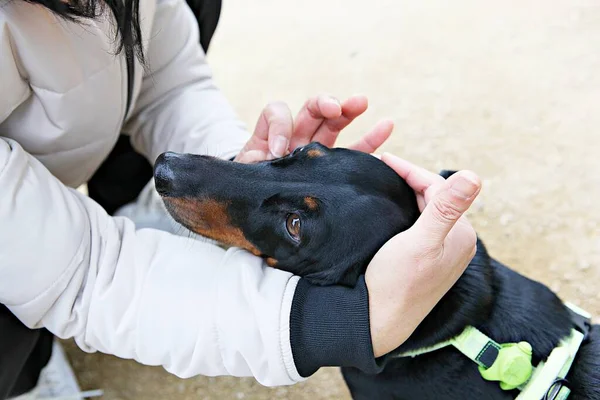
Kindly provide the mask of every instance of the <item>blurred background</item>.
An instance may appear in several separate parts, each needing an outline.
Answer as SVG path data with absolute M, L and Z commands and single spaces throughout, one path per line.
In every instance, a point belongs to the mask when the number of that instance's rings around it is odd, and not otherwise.
M 600 129 L 600 3 L 586 0 L 515 0 L 499 2 L 460 0 L 390 1 L 324 0 L 225 0 L 220 23 L 208 56 L 218 83 L 250 130 L 264 105 L 271 100 L 286 100 L 295 113 L 308 97 L 325 91 L 342 99 L 357 92 L 370 98 L 369 111 L 343 132 L 338 143 L 341 147 L 352 142 L 382 118 L 394 118 L 396 131 L 381 151 L 392 152 L 430 169 L 473 169 L 484 181 L 483 193 L 471 212 L 471 219 L 492 256 L 558 292 L 560 296 L 600 317 L 600 206 Z M 215 378 L 177 379 L 162 370 L 100 354 L 86 355 L 69 343 L 67 349 L 83 389 L 104 389 L 106 400 L 130 399 L 348 399 L 348 394 L 336 369 L 324 369 L 304 383 L 291 387 L 270 389 L 259 386 L 253 379 Z

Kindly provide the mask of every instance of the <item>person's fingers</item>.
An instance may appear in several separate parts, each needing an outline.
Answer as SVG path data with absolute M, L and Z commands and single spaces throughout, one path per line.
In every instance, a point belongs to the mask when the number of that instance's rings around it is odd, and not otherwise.
M 444 178 L 423 168 L 417 166 L 401 158 L 389 153 L 384 153 L 381 159 L 401 177 L 402 177 L 415 192 L 419 193 L 423 193 L 432 185 L 442 183 L 444 182 Z
M 428 239 L 429 244 L 433 246 L 441 246 L 450 231 L 464 213 L 469 208 L 480 191 L 481 187 L 481 182 L 478 176 L 470 171 L 460 171 L 446 180 L 434 196 L 426 205 L 421 215 L 414 225 L 415 230 Z
M 314 131 L 310 139 L 308 139 L 306 143 L 302 143 L 302 145 L 315 141 L 320 143 L 328 147 L 333 147 L 341 131 L 355 119 L 366 111 L 368 107 L 368 101 L 366 97 L 358 95 L 356 96 L 352 96 L 341 103 L 341 107 L 342 113 L 335 118 L 328 118 L 323 120 L 321 125 Z
M 363 95 L 353 95 L 342 102 L 342 115 L 348 119 L 352 120 L 363 114 L 367 110 L 368 106 L 368 98 Z M 343 129 L 347 124 L 345 125 L 338 125 L 338 128 Z M 339 121 L 338 124 L 343 124 L 343 121 Z
M 248 164 L 263 161 L 269 158 L 269 153 L 262 150 L 251 150 L 245 151 L 240 153 L 234 160 L 236 162 Z
M 370 154 L 377 150 L 391 135 L 394 127 L 393 121 L 389 120 L 382 120 L 373 129 L 363 136 L 360 140 L 348 147 L 351 149 L 363 152 Z
M 255 128 L 254 135 L 257 139 L 267 142 L 269 150 L 271 154 L 271 158 L 278 158 L 283 156 L 287 153 L 293 131 L 293 120 L 291 112 L 288 106 L 282 102 L 274 102 L 267 105 L 263 110 L 258 120 Z
M 297 115 L 295 122 L 295 128 L 290 147 L 293 149 L 310 143 L 322 124 L 327 119 L 339 118 L 343 114 L 342 106 L 338 100 L 331 96 L 322 94 L 311 98 L 307 100 Z

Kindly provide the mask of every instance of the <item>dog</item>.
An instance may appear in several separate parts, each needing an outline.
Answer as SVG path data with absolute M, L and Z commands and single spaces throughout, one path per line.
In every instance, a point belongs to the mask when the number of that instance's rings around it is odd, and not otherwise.
M 201 155 L 162 153 L 156 161 L 154 173 L 156 187 L 172 217 L 191 231 L 230 246 L 241 247 L 264 259 L 269 266 L 291 272 L 319 285 L 354 285 L 380 247 L 393 236 L 411 227 L 419 216 L 415 194 L 405 181 L 383 162 L 370 155 L 342 148 L 331 149 L 314 142 L 278 159 L 251 164 L 242 164 Z M 600 327 L 590 324 L 589 315 L 565 304 L 548 287 L 520 275 L 490 256 L 479 238 L 476 254 L 462 276 L 418 327 L 408 340 L 388 355 L 382 373 L 370 375 L 353 368 L 342 368 L 343 376 L 354 399 L 524 399 L 528 400 L 551 399 L 589 400 L 600 399 Z M 557 361 L 574 342 L 576 354 L 570 368 Z M 567 375 L 547 372 L 557 366 L 569 370 Z M 447 179 L 453 171 L 443 171 L 441 175 Z

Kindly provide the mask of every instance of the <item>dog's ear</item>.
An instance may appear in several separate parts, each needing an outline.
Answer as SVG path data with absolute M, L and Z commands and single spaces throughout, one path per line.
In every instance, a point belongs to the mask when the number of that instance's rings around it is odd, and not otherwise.
M 452 170 L 443 170 L 438 174 L 441 176 L 445 179 L 447 179 L 451 176 L 457 172 L 458 171 Z

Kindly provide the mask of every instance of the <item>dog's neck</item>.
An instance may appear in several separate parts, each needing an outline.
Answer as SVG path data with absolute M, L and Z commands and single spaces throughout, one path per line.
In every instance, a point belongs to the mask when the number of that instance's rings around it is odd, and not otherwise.
M 570 314 L 560 299 L 552 291 L 542 284 L 531 280 L 509 269 L 491 258 L 482 243 L 478 242 L 477 253 L 462 276 L 418 327 L 408 340 L 393 353 L 399 353 L 429 347 L 452 338 L 459 334 L 468 326 L 475 326 L 500 343 L 508 343 L 526 340 L 534 347 L 534 362 L 547 357 L 560 340 L 568 335 L 573 325 Z

